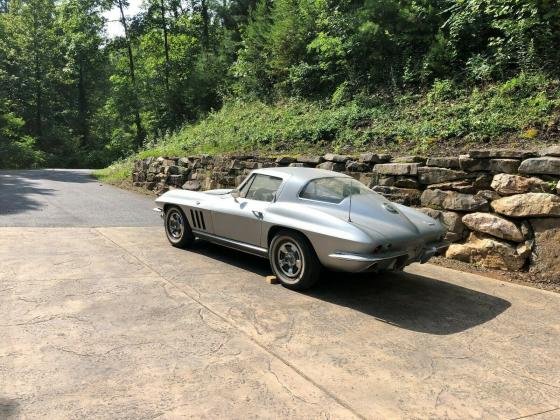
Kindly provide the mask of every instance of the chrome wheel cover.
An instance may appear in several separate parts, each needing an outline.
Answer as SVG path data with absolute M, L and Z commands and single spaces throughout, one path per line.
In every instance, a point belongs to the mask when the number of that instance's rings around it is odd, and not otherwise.
M 275 262 L 278 270 L 284 278 L 284 281 L 288 283 L 296 283 L 304 270 L 304 259 L 302 251 L 298 244 L 291 240 L 284 240 L 277 248 L 275 258 Z
M 172 239 L 176 240 L 180 240 L 182 238 L 184 231 L 184 223 L 183 216 L 176 210 L 171 210 L 167 218 L 167 229 L 168 233 Z

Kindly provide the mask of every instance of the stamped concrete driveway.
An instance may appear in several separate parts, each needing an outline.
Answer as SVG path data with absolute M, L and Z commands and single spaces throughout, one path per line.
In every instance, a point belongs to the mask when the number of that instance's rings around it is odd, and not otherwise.
M 168 247 L 158 219 L 150 213 L 152 199 L 102 185 L 78 171 L 0 172 L 0 418 L 257 418 L 519 418 L 560 419 L 560 295 L 433 266 L 412 265 L 405 273 L 379 276 L 328 275 L 320 286 L 309 293 L 297 293 L 263 281 L 269 270 L 265 261 L 200 242 L 189 252 Z

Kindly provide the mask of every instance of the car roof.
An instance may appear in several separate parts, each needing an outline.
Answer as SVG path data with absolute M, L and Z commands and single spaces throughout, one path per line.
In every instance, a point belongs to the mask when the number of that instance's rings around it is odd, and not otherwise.
M 263 168 L 255 170 L 252 172 L 273 176 L 278 176 L 283 178 L 294 177 L 301 182 L 305 182 L 312 179 L 330 177 L 348 177 L 348 175 L 341 173 L 323 169 L 300 167 L 271 167 L 269 168 Z

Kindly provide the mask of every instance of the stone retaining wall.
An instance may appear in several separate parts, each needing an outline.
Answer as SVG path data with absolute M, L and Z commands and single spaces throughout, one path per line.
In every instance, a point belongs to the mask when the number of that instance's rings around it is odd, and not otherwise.
M 322 156 L 279 157 L 275 158 L 245 155 L 231 156 L 194 156 L 178 158 L 152 158 L 136 161 L 132 178 L 135 186 L 146 188 L 160 194 L 172 188 L 195 190 L 236 187 L 252 169 L 279 166 L 315 167 L 346 173 L 393 201 L 415 207 L 441 221 L 448 228 L 447 239 L 453 243 L 445 256 L 489 268 L 514 271 L 527 270 L 545 276 L 547 280 L 560 281 L 560 145 L 539 151 L 501 149 L 489 150 L 473 150 L 467 155 L 440 157 L 407 156 L 393 157 L 386 154 L 366 153 L 356 156 L 329 154 Z

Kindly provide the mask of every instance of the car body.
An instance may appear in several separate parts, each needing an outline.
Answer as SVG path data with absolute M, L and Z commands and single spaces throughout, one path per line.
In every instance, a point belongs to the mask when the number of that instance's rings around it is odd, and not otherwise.
M 442 239 L 446 229 L 439 222 L 414 209 L 391 202 L 347 175 L 322 169 L 295 167 L 276 167 L 253 170 L 236 190 L 211 190 L 203 192 L 180 190 L 169 191 L 156 199 L 157 209 L 165 217 L 169 208 L 177 209 L 176 219 L 181 219 L 191 240 L 195 237 L 207 240 L 256 255 L 270 258 L 274 269 L 271 245 L 276 235 L 282 233 L 296 237 L 290 246 L 304 252 L 299 243 L 306 242 L 305 247 L 311 247 L 312 262 L 332 270 L 358 272 L 401 269 L 412 262 L 425 262 L 448 245 Z M 174 222 L 166 219 L 166 231 L 172 245 L 177 238 L 170 234 Z M 292 252 L 284 246 L 284 253 L 278 251 L 280 261 L 288 261 Z

